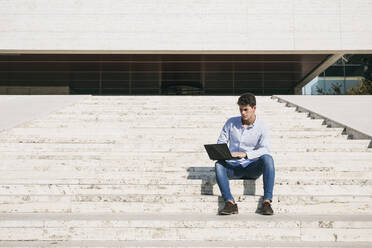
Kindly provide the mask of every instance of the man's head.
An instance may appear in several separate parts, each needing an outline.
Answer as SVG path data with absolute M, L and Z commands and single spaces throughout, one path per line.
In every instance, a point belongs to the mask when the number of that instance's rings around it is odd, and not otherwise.
M 253 120 L 255 115 L 256 107 L 256 99 L 254 95 L 250 93 L 245 93 L 239 97 L 237 104 L 239 105 L 239 109 L 241 114 L 241 116 L 244 121 Z

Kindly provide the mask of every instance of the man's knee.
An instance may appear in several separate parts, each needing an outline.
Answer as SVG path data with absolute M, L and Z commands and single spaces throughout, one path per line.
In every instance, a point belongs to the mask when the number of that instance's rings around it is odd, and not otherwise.
M 215 162 L 215 166 L 216 168 L 219 167 L 223 166 L 222 161 L 219 160 Z
M 265 154 L 261 156 L 260 157 L 260 158 L 265 166 L 269 166 L 274 168 L 274 161 L 271 155 L 269 154 Z
M 223 164 L 223 163 L 224 162 L 219 160 L 215 162 L 215 168 L 216 172 L 219 171 L 226 169 L 225 168 Z

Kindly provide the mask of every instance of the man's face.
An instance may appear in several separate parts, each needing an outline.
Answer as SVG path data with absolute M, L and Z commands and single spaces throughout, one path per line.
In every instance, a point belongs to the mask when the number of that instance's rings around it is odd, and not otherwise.
M 249 120 L 249 119 L 253 118 L 254 114 L 255 114 L 256 106 L 253 107 L 253 108 L 249 105 L 239 105 L 239 109 L 241 114 L 242 119 L 245 121 Z

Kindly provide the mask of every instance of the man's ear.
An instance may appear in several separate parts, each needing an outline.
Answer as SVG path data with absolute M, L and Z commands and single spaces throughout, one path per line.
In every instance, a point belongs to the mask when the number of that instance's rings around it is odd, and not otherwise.
M 252 109 L 255 111 L 256 109 L 256 104 Z

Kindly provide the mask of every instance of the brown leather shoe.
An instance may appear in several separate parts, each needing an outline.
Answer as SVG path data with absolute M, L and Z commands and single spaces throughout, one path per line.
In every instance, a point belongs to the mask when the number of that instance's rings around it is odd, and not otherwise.
M 265 202 L 265 201 L 262 203 L 261 212 L 264 215 L 273 215 L 273 210 L 272 210 L 270 202 Z
M 238 207 L 236 203 L 231 203 L 230 201 L 226 201 L 228 202 L 225 202 L 224 208 L 221 210 L 219 214 L 222 215 L 238 214 Z

